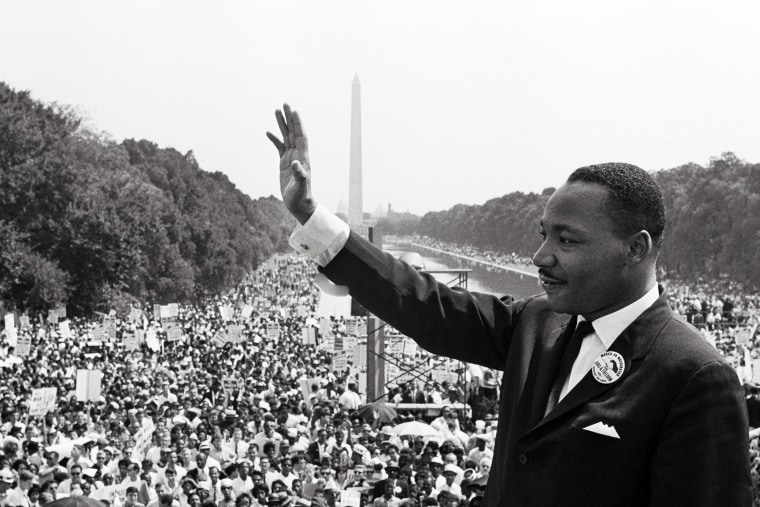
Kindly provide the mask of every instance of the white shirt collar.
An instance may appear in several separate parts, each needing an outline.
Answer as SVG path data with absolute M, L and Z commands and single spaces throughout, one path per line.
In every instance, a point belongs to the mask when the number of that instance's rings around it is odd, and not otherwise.
M 607 350 L 619 335 L 659 298 L 659 286 L 655 283 L 653 287 L 640 298 L 627 306 L 593 321 L 594 331 L 604 345 Z M 582 316 L 578 316 L 578 323 L 585 320 Z

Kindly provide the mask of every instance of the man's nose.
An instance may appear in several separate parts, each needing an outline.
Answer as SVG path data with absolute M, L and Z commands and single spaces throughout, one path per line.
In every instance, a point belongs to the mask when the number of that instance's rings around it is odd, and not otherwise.
M 544 241 L 536 252 L 533 256 L 532 260 L 533 264 L 539 267 L 548 267 L 553 266 L 556 260 L 552 252 L 548 241 Z

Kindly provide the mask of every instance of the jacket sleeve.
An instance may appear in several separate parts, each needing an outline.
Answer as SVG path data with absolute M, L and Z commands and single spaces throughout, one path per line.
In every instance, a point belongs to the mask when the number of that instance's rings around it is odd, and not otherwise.
M 510 344 L 511 330 L 518 305 L 509 297 L 501 298 L 450 287 L 436 281 L 431 274 L 421 273 L 405 263 L 381 251 L 353 232 L 343 248 L 331 262 L 321 269 L 334 283 L 348 286 L 351 296 L 378 317 L 413 339 L 430 352 L 498 369 L 503 369 Z
M 752 506 L 752 495 L 748 452 L 748 422 L 743 392 L 733 368 L 726 363 L 715 361 L 706 364 L 697 370 L 686 383 L 676 399 L 663 427 L 653 461 L 651 482 L 652 488 L 651 506 L 687 505 L 692 506 Z

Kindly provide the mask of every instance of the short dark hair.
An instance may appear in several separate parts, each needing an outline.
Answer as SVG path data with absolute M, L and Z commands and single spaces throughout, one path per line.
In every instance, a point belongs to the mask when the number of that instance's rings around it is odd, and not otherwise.
M 567 182 L 584 182 L 600 184 L 608 189 L 609 195 L 606 206 L 613 220 L 620 228 L 621 235 L 628 235 L 645 229 L 651 236 L 655 247 L 661 246 L 666 220 L 666 214 L 661 190 L 654 177 L 649 173 L 634 165 L 625 163 L 605 163 L 578 168 L 570 175 Z

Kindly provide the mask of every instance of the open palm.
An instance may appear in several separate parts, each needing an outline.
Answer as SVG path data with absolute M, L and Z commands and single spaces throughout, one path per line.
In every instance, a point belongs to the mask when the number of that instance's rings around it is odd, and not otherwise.
M 310 168 L 308 157 L 308 143 L 298 114 L 285 104 L 282 111 L 278 109 L 275 114 L 282 136 L 282 140 L 270 132 L 267 132 L 267 136 L 277 149 L 280 157 L 279 173 L 281 194 L 286 207 L 296 218 L 301 223 L 305 223 L 314 211 L 316 204 L 311 193 Z

